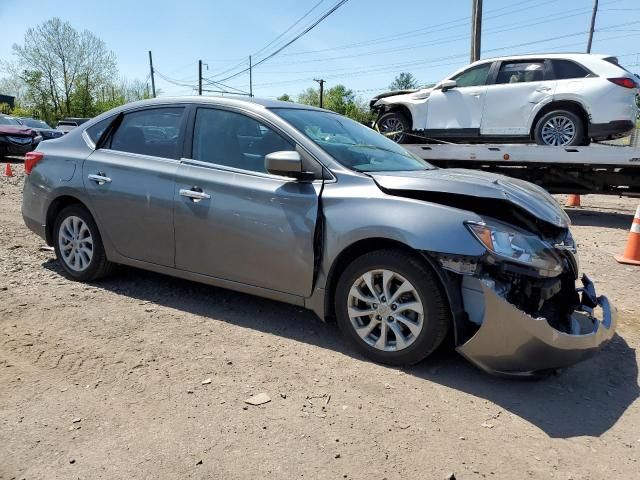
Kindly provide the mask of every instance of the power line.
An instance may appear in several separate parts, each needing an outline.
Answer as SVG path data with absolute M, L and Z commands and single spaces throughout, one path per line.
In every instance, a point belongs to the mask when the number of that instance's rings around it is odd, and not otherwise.
M 267 61 L 308 33 L 338 9 L 350 0 L 341 0 L 332 7 L 311 24 L 289 41 L 269 55 L 258 62 L 253 66 L 254 68 Z M 238 76 L 250 70 L 247 68 L 234 74 L 219 80 L 221 81 L 225 81 Z

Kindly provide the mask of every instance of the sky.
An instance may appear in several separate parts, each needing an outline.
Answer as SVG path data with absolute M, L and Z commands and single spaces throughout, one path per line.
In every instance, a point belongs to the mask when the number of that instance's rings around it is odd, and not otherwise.
M 203 77 L 219 81 L 246 68 L 251 54 L 254 65 L 292 38 L 311 22 L 336 4 L 338 0 L 208 0 L 0 0 L 0 60 L 13 60 L 12 44 L 23 42 L 26 30 L 57 15 L 78 30 L 88 29 L 105 42 L 116 55 L 120 75 L 129 79 L 147 80 L 149 74 L 148 51 L 152 51 L 158 89 L 165 95 L 187 95 L 196 93 L 199 58 L 205 63 Z M 411 72 L 421 84 L 435 83 L 469 62 L 471 0 L 406 0 L 399 2 L 376 0 L 350 0 L 312 30 L 278 54 L 252 69 L 254 96 L 274 98 L 286 92 L 293 97 L 308 87 L 316 87 L 315 79 L 326 79 L 325 89 L 342 83 L 365 99 L 385 90 L 399 72 Z M 484 0 L 482 58 L 523 53 L 585 51 L 593 0 Z M 640 0 L 600 0 L 592 51 L 618 56 L 621 63 L 633 71 L 640 72 Z M 239 91 L 249 91 L 249 72 L 222 82 Z

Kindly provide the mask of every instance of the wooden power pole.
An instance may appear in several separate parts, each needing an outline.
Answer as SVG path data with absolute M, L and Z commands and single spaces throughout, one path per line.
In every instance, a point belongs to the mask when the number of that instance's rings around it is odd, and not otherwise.
M 594 3 L 592 15 L 590 26 L 588 41 L 586 53 L 591 53 L 592 44 L 593 36 L 595 28 L 595 23 L 597 14 L 598 6 L 598 0 L 594 0 Z
M 198 63 L 198 95 L 202 95 L 202 60 L 199 60 Z
M 325 80 L 323 79 L 314 79 L 314 81 L 318 82 L 320 86 L 319 95 L 319 107 L 322 108 L 323 108 L 323 98 L 324 86 Z
M 149 57 L 150 71 L 150 75 L 152 87 L 152 97 L 155 98 L 156 96 L 155 81 L 154 76 L 154 72 L 152 60 L 152 53 L 153 52 L 149 51 Z
M 482 0 L 472 0 L 471 32 L 471 40 L 470 61 L 472 63 L 480 59 L 481 55 L 482 18 L 482 11 L 483 9 Z

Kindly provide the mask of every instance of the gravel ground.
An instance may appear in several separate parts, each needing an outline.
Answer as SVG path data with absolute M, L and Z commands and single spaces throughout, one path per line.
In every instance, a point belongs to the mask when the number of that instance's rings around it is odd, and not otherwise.
M 413 369 L 388 368 L 367 362 L 345 347 L 334 324 L 323 324 L 310 313 L 291 306 L 124 267 L 108 280 L 90 286 L 66 280 L 43 242 L 24 227 L 20 214 L 22 165 L 13 164 L 17 177 L 0 179 L 0 479 L 195 478 L 251 479 L 255 478 L 444 479 L 453 471 L 458 479 L 582 479 L 637 478 L 640 467 L 640 411 L 638 373 L 640 268 L 618 265 L 611 256 L 623 250 L 637 200 L 597 196 L 583 197 L 583 208 L 570 210 L 583 268 L 620 309 L 621 319 L 617 337 L 596 357 L 543 381 L 512 381 L 489 377 L 446 349 Z M 259 406 L 247 405 L 246 398 L 265 392 L 271 401 Z

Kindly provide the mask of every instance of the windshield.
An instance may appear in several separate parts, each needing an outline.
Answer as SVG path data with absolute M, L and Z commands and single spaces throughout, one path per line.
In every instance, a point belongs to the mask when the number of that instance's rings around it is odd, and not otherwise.
M 403 148 L 387 138 L 371 129 L 345 117 L 333 113 L 310 110 L 282 108 L 275 108 L 274 112 L 304 134 L 341 164 L 351 169 L 362 172 L 399 171 L 411 171 L 433 169 L 433 166 L 413 155 Z
M 47 129 L 51 129 L 51 128 L 48 124 L 43 121 L 34 119 L 23 119 L 23 123 L 29 127 Z
M 9 117 L 1 117 L 0 115 L 0 124 L 9 125 L 15 125 L 19 126 L 21 125 L 20 122 L 13 118 Z

